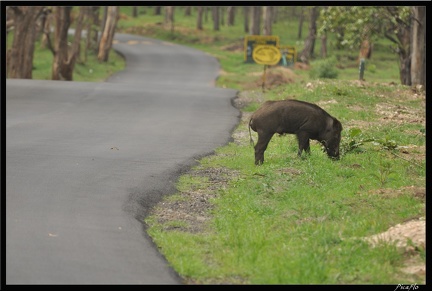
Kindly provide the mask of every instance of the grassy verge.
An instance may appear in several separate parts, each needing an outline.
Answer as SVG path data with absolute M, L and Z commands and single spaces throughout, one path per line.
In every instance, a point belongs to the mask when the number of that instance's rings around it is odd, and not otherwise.
M 234 132 L 235 141 L 217 150 L 216 154 L 202 159 L 189 175 L 182 176 L 178 184 L 179 193 L 166 199 L 146 222 L 150 225 L 148 232 L 175 269 L 191 283 L 306 284 L 397 284 L 403 282 L 420 283 L 424 278 L 400 272 L 406 261 L 407 253 L 388 243 L 373 248 L 361 238 L 382 232 L 392 226 L 405 221 L 425 216 L 424 194 L 425 174 L 424 98 L 415 98 L 409 88 L 379 84 L 368 84 L 365 88 L 351 81 L 315 81 L 313 90 L 305 90 L 305 86 L 297 83 L 279 87 L 280 91 L 288 91 L 295 98 L 317 103 L 340 119 L 344 126 L 342 147 L 345 153 L 339 161 L 329 160 L 316 142 L 311 147 L 312 155 L 301 159 L 296 157 L 297 143 L 293 136 L 273 137 L 266 152 L 266 163 L 259 168 L 254 165 L 253 150 L 249 143 L 246 117 Z M 189 215 L 197 219 L 185 219 L 181 214 L 185 209 L 174 206 L 193 202 L 191 192 L 206 198 L 211 206 L 202 213 L 189 209 Z M 243 113 L 245 117 L 256 105 L 253 97 L 258 95 L 265 99 L 282 99 L 284 95 L 272 94 L 268 96 L 247 91 L 241 94 L 252 96 Z M 168 219 L 160 213 L 167 210 L 167 205 L 171 205 L 170 211 L 177 211 L 180 215 Z M 417 249 L 420 262 L 425 260 L 425 250 Z M 359 129 L 362 135 L 351 136 L 352 129 Z M 351 148 L 350 143 L 353 139 L 362 146 Z M 395 105 L 401 112 L 399 116 L 393 116 Z M 213 172 L 221 173 L 214 177 L 201 174 Z M 202 221 L 199 227 L 193 225 L 197 221 Z M 360 142 L 373 138 L 375 142 Z M 334 94 L 341 91 L 350 92 L 346 94 Z M 218 179 L 224 180 L 215 188 Z

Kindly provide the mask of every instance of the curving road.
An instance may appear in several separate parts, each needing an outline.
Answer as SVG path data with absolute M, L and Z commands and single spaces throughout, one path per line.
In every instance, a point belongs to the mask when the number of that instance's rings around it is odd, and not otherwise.
M 143 219 L 151 208 L 165 195 L 173 192 L 176 178 L 200 157 L 211 153 L 215 148 L 228 143 L 232 129 L 239 121 L 239 112 L 230 104 L 236 94 L 234 90 L 215 88 L 214 82 L 218 75 L 219 65 L 215 59 L 197 50 L 152 39 L 117 33 L 114 48 L 126 58 L 127 66 L 125 70 L 114 75 L 104 83 L 22 80 L 6 80 L 6 284 L 182 284 L 181 278 L 174 272 L 146 234 Z

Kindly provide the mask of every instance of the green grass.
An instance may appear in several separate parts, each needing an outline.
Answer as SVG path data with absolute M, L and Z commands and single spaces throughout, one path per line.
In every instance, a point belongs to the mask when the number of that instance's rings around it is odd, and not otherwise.
M 224 283 L 271 284 L 398 284 L 402 281 L 415 283 L 418 278 L 403 277 L 398 268 L 404 263 L 405 256 L 392 245 L 382 245 L 374 249 L 358 238 L 379 233 L 398 223 L 425 215 L 425 204 L 405 191 L 391 198 L 380 193 L 379 189 L 398 189 L 412 185 L 421 187 L 425 185 L 425 162 L 416 165 L 395 156 L 389 151 L 370 143 L 364 145 L 362 152 L 348 152 L 338 161 L 329 160 L 317 144 L 312 144 L 312 155 L 299 159 L 296 155 L 297 145 L 294 136 L 274 137 L 269 143 L 264 165 L 258 167 L 253 164 L 253 149 L 246 141 L 240 143 L 233 142 L 217 150 L 215 155 L 202 159 L 196 169 L 217 168 L 228 168 L 240 174 L 231 178 L 226 188 L 216 191 L 215 208 L 211 214 L 212 218 L 205 232 L 195 234 L 179 231 L 168 231 L 153 218 L 147 220 L 150 226 L 149 233 L 176 270 L 183 276 L 204 284 L 214 282 L 215 278 Z M 184 191 L 195 188 L 209 191 L 206 181 L 185 175 L 180 179 L 179 190 Z M 411 137 L 400 130 L 393 136 L 401 146 L 411 144 L 424 146 L 424 136 Z M 332 96 L 340 105 L 328 109 L 337 116 L 344 111 L 350 111 L 343 104 L 351 101 L 342 96 Z M 391 125 L 383 125 L 369 134 L 375 137 L 394 132 Z M 342 82 L 338 87 L 362 96 L 364 90 Z M 385 164 L 389 164 L 392 174 L 381 176 Z M 345 122 L 362 117 L 346 114 Z M 246 124 L 240 124 L 236 131 L 246 131 Z M 364 105 L 371 106 L 370 101 L 365 98 Z M 375 121 L 379 116 L 367 118 Z M 308 99 L 306 93 L 302 99 Z M 323 87 L 332 86 L 326 83 Z
M 407 190 L 409 186 L 425 187 L 425 160 L 413 158 L 425 152 L 425 126 L 420 122 L 395 122 L 391 118 L 395 111 L 411 121 L 425 116 L 424 100 L 412 97 L 411 89 L 400 85 L 399 76 L 397 58 L 391 51 L 389 42 L 383 38 L 375 44 L 372 58 L 366 61 L 365 85 L 352 82 L 358 79 L 357 51 L 340 51 L 331 46 L 335 36 L 328 35 L 328 54 L 337 58 L 338 79 L 310 80 L 309 70 L 294 69 L 296 82 L 285 84 L 262 93 L 260 88 L 245 90 L 244 86 L 258 77 L 250 73 L 263 72 L 263 66 L 243 63 L 243 51 L 227 51 L 226 46 L 236 44 L 241 46 L 244 35 L 242 13 L 237 14 L 236 25 L 232 27 L 222 26 L 219 32 L 212 31 L 211 12 L 202 32 L 195 30 L 196 12 L 185 18 L 182 10 L 176 8 L 174 33 L 163 27 L 163 15 L 154 16 L 151 8 L 140 8 L 139 18 L 131 18 L 131 7 L 121 7 L 122 16 L 118 24 L 119 32 L 134 33 L 190 46 L 205 51 L 218 59 L 224 72 L 217 80 L 217 86 L 237 89 L 250 96 L 250 103 L 242 110 L 245 114 L 255 111 L 262 101 L 284 99 L 288 97 L 322 104 L 323 108 L 343 123 L 342 144 L 347 149 L 339 161 L 329 160 L 316 142 L 311 143 L 311 155 L 297 158 L 297 143 L 294 136 L 274 136 L 265 153 L 265 163 L 258 167 L 254 165 L 254 153 L 249 141 L 247 122 L 242 121 L 235 130 L 241 137 L 223 147 L 216 149 L 215 154 L 204 158 L 187 174 L 180 177 L 177 186 L 179 192 L 164 198 L 164 202 L 187 202 L 189 198 L 184 193 L 196 191 L 213 194 L 210 202 L 214 207 L 205 214 L 210 218 L 200 232 L 185 231 L 189 222 L 178 219 L 161 223 L 154 215 L 145 218 L 149 234 L 173 268 L 188 282 L 206 284 L 403 284 L 424 282 L 424 277 L 400 273 L 408 255 L 389 243 L 373 248 L 360 238 L 381 232 L 396 224 L 425 215 L 425 201 L 414 196 Z M 111 65 L 99 67 L 97 61 L 89 61 L 85 66 L 77 65 L 74 80 L 90 81 L 93 76 L 100 75 L 95 81 L 103 80 L 124 64 L 111 53 L 110 58 Z M 297 19 L 287 17 L 274 24 L 273 34 L 280 36 L 282 45 L 296 45 L 299 53 L 303 48 L 303 42 L 297 39 Z M 196 170 L 224 169 L 228 170 L 226 186 L 214 188 L 208 177 L 197 175 Z M 45 52 L 35 63 L 34 75 L 41 79 L 49 77 L 52 56 Z M 312 66 L 320 60 L 319 54 L 321 43 L 317 41 Z M 349 139 L 359 142 L 359 146 L 353 149 L 348 148 Z M 361 129 L 361 135 L 350 137 L 350 129 Z M 426 250 L 416 250 L 424 263 Z M 399 147 L 390 150 L 383 148 L 391 142 Z M 302 34 L 305 39 L 308 25 L 305 21 Z M 360 142 L 372 138 L 377 142 Z

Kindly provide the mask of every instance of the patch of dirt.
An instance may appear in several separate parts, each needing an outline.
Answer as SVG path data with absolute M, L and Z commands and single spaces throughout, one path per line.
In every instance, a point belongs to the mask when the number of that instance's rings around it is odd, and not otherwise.
M 405 260 L 404 265 L 401 269 L 401 271 L 407 274 L 419 276 L 417 278 L 423 278 L 421 284 L 425 284 L 426 270 L 425 262 L 421 258 L 418 251 L 426 251 L 426 223 L 425 218 L 418 218 L 420 219 L 411 220 L 391 227 L 386 231 L 378 234 L 363 238 L 366 241 L 373 247 L 374 247 L 383 243 L 391 243 L 396 245 L 405 255 Z
M 242 40 L 239 41 L 232 44 L 227 45 L 221 48 L 222 50 L 234 52 L 243 52 L 244 50 L 244 41 Z
M 205 177 L 207 180 L 205 189 L 193 189 L 192 191 L 179 193 L 182 198 L 178 200 L 167 200 L 160 203 L 153 209 L 150 215 L 155 216 L 160 224 L 164 225 L 165 230 L 171 230 L 186 231 L 192 233 L 202 232 L 205 231 L 205 224 L 211 217 L 211 211 L 214 206 L 210 201 L 217 196 L 217 191 L 226 187 L 229 180 L 239 174 L 237 172 L 223 168 L 207 168 L 205 169 L 193 170 L 189 172 L 190 175 L 198 177 Z M 174 222 L 182 222 L 180 223 L 172 223 Z
M 264 88 L 268 90 L 268 89 L 272 89 L 278 86 L 283 84 L 294 83 L 297 77 L 297 75 L 289 68 L 284 67 L 280 66 L 272 66 L 267 69 L 265 73 Z M 262 88 L 263 82 L 264 70 L 261 72 L 256 72 L 250 74 L 259 77 L 254 80 L 244 85 L 245 89 L 248 90 L 259 88 Z
M 368 192 L 372 194 L 377 194 L 387 198 L 394 198 L 403 195 L 407 194 L 414 197 L 425 201 L 426 197 L 426 188 L 424 187 L 410 186 L 406 186 L 398 189 L 385 188 L 375 189 L 371 191 Z
M 424 217 L 419 219 L 410 221 L 390 227 L 388 230 L 382 233 L 374 235 L 364 238 L 364 240 L 371 244 L 374 247 L 384 242 L 390 243 L 394 243 L 397 247 L 402 249 L 405 251 L 410 251 L 416 248 L 426 249 L 426 236 L 425 232 L 426 222 Z
M 397 124 L 408 123 L 416 123 L 425 124 L 426 114 L 426 110 L 414 110 L 405 106 L 386 103 L 380 103 L 376 105 L 376 112 L 381 116 L 380 120 L 387 123 Z

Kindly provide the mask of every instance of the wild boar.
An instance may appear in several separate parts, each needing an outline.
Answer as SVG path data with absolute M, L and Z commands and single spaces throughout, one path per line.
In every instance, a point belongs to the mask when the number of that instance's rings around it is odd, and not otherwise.
M 253 114 L 249 122 L 249 134 L 251 129 L 258 133 L 258 140 L 255 146 L 255 164 L 260 166 L 264 161 L 264 153 L 272 137 L 276 133 L 281 134 L 296 134 L 298 142 L 298 156 L 300 157 L 303 151 L 310 154 L 310 139 L 319 141 L 324 147 L 329 157 L 339 159 L 339 146 L 341 138 L 342 125 L 339 121 L 317 105 L 299 100 L 288 99 L 277 101 L 267 101 L 258 109 Z M 253 143 L 252 138 L 250 133 L 251 141 Z

